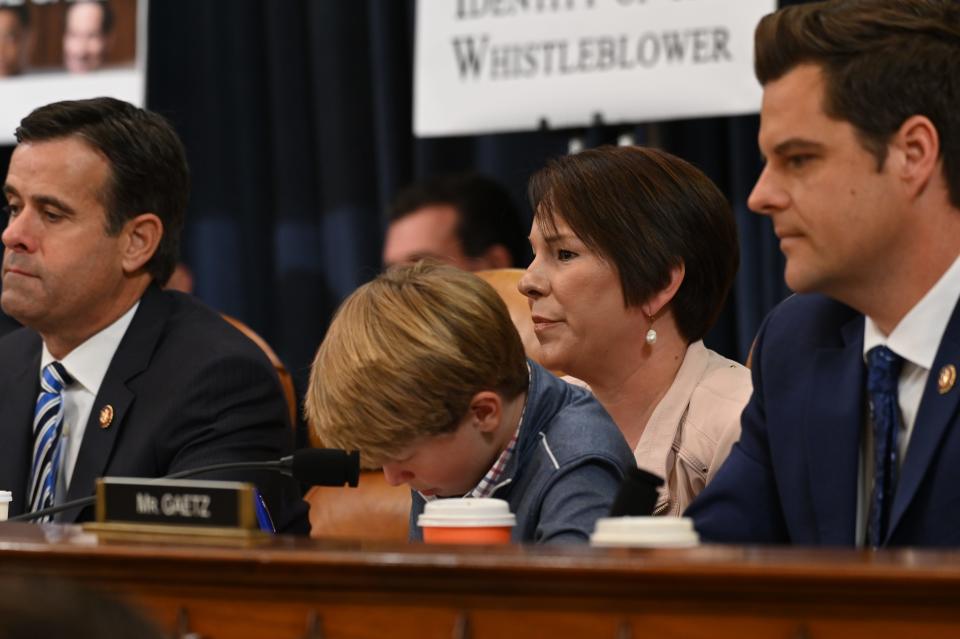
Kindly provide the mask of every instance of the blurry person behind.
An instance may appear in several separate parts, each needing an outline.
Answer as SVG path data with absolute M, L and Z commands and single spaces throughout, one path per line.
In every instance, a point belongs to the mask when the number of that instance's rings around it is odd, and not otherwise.
M 496 180 L 474 173 L 440 175 L 412 184 L 398 193 L 391 205 L 383 255 L 384 266 L 409 263 L 425 258 L 432 258 L 469 271 L 526 265 L 527 260 L 527 243 L 519 212 L 508 192 Z
M 61 579 L 0 576 L 0 639 L 32 639 L 36 637 L 69 637 L 73 639 L 160 639 L 164 635 L 139 612 L 119 601 L 83 586 Z

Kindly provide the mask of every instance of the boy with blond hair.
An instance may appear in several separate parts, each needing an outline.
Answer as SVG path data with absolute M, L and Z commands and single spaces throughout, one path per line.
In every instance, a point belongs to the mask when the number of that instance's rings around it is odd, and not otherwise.
M 563 382 L 524 356 L 521 340 L 500 297 L 487 283 L 466 271 L 421 261 L 415 265 L 391 269 L 353 293 L 338 311 L 313 363 L 306 401 L 306 415 L 325 445 L 359 450 L 365 467 L 381 467 L 389 484 L 408 484 L 413 490 L 410 539 L 422 538 L 416 521 L 426 501 L 444 497 L 494 497 L 507 500 L 518 521 L 512 536 L 515 542 L 587 542 L 596 520 L 607 514 L 624 473 L 634 465 L 633 456 L 616 425 L 588 391 Z

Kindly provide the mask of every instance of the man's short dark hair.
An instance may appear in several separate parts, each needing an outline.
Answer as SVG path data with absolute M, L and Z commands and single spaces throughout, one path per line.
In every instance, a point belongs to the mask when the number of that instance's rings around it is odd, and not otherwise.
M 945 175 L 952 204 L 960 208 L 960 3 L 956 0 L 836 0 L 787 7 L 762 18 L 755 33 L 755 71 L 760 83 L 764 85 L 781 77 L 798 65 L 808 63 L 816 64 L 823 70 L 825 81 L 824 112 L 830 117 L 850 122 L 854 126 L 865 149 L 873 154 L 882 169 L 890 139 L 907 119 L 922 114 L 931 120 L 939 135 Z
M 183 146 L 170 124 L 160 115 L 113 98 L 97 98 L 86 100 L 57 102 L 37 108 L 22 120 L 15 133 L 18 143 L 47 141 L 77 136 L 106 157 L 111 168 L 106 193 L 100 195 L 107 214 L 107 234 L 118 234 L 125 223 L 140 214 L 149 212 L 157 215 L 163 223 L 163 234 L 156 252 L 145 267 L 158 284 L 164 284 L 170 276 L 178 260 L 180 233 L 183 227 L 189 189 L 189 175 Z
M 672 269 L 684 264 L 684 278 L 670 305 L 680 333 L 690 342 L 701 339 L 717 319 L 739 266 L 739 247 L 736 225 L 730 206 L 715 184 L 697 168 L 677 157 L 652 148 L 605 146 L 553 159 L 529 180 L 530 201 L 535 213 L 535 221 L 547 236 L 554 234 L 557 219 L 563 220 L 585 245 L 617 270 L 625 307 L 639 306 L 669 285 Z
M 509 251 L 514 266 L 526 266 L 527 260 L 528 243 L 520 214 L 510 195 L 503 186 L 491 178 L 475 173 L 460 173 L 435 176 L 413 184 L 399 192 L 392 203 L 389 213 L 389 221 L 394 221 L 404 217 L 423 207 L 435 205 L 448 205 L 457 210 L 459 217 L 456 232 L 467 257 L 481 257 L 492 245 L 501 244 Z

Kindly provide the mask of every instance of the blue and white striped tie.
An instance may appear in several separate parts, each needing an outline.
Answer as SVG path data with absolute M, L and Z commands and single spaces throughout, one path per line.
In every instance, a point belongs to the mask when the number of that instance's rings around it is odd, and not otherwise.
M 41 377 L 41 391 L 37 401 L 33 425 L 34 441 L 29 499 L 32 513 L 53 505 L 61 454 L 61 433 L 63 418 L 63 388 L 74 381 L 59 362 L 52 362 L 43 369 Z M 38 522 L 50 521 L 52 517 L 48 515 L 37 519 Z

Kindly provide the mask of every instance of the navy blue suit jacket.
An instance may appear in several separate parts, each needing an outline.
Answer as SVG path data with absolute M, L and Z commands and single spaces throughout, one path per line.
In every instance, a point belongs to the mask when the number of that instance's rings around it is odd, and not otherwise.
M 758 334 L 753 357 L 753 394 L 743 414 L 741 438 L 716 476 L 686 512 L 705 541 L 846 546 L 855 545 L 858 467 L 862 432 L 866 418 L 865 367 L 863 360 L 864 315 L 821 295 L 795 295 L 772 310 Z M 886 546 L 960 546 L 960 383 L 942 395 L 938 390 L 939 371 L 948 363 L 960 368 L 960 311 L 954 309 L 926 384 L 895 494 Z
M 275 459 L 292 451 L 292 433 L 277 375 L 260 349 L 221 317 L 190 296 L 149 287 L 145 293 L 103 379 L 84 433 L 66 500 L 72 500 L 93 494 L 96 478 L 103 476 L 157 477 L 210 464 Z M 33 412 L 39 389 L 41 337 L 26 327 L 0 338 L 0 489 L 13 491 L 10 516 L 25 511 L 30 469 Z M 278 525 L 302 532 L 306 532 L 306 509 L 295 481 L 272 473 L 236 472 L 197 478 L 253 481 L 259 486 Z M 93 507 L 65 511 L 59 519 L 67 523 L 92 519 Z M 114 409 L 114 417 L 108 428 L 100 428 L 99 414 L 106 404 Z

